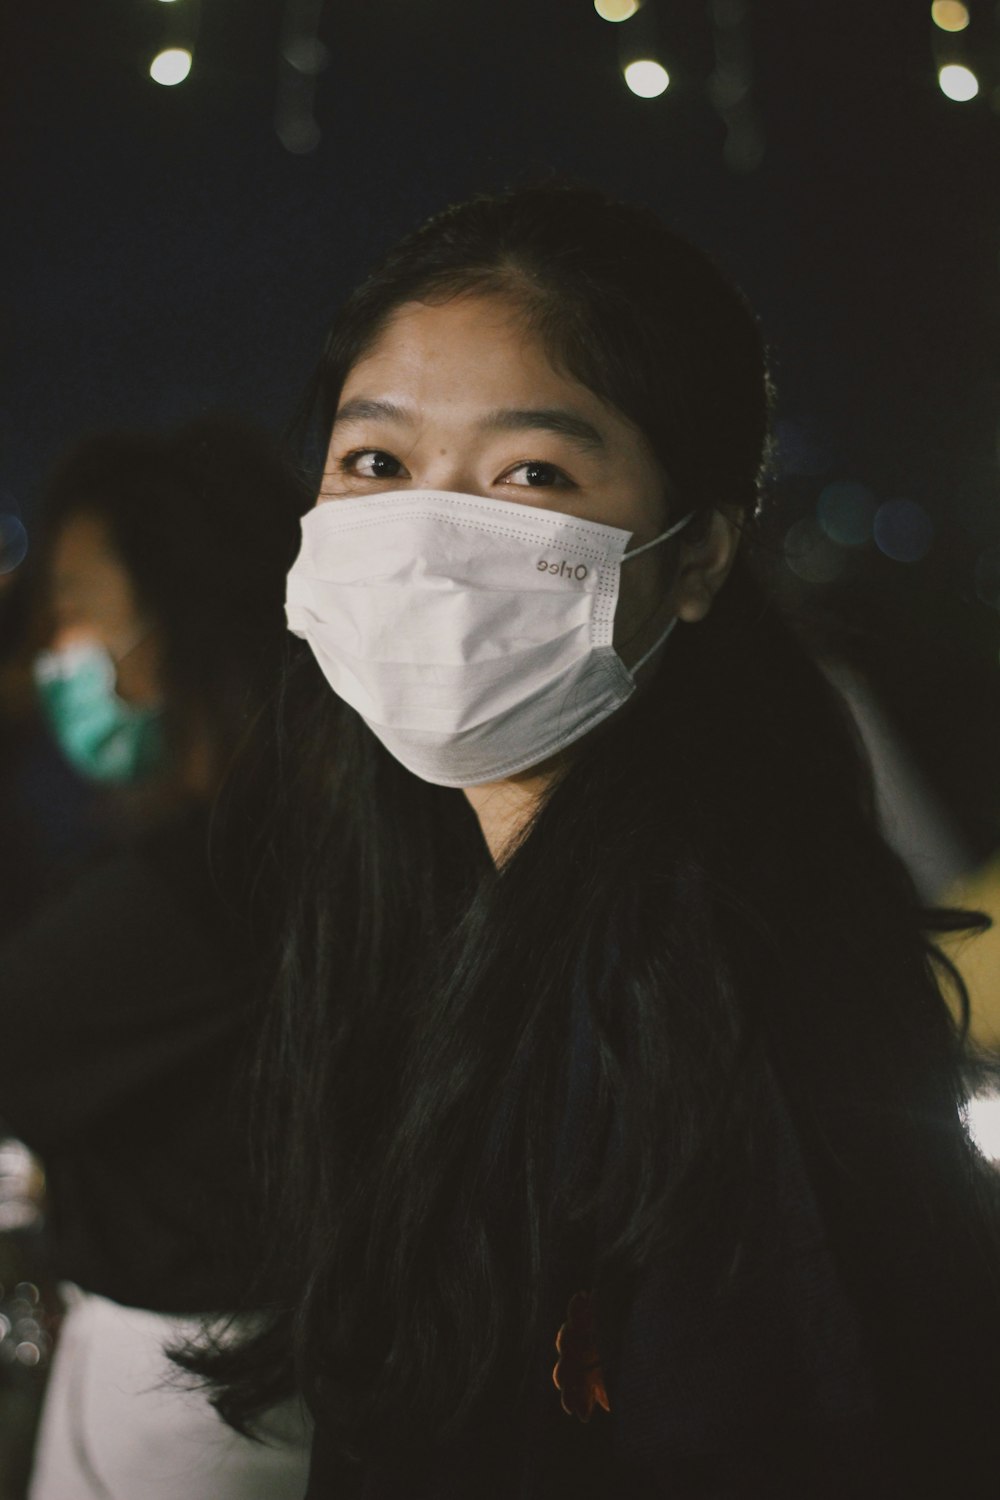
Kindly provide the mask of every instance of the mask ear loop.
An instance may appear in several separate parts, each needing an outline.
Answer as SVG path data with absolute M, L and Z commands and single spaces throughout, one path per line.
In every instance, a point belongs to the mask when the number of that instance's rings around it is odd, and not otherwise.
M 696 512 L 692 511 L 659 536 L 635 549 L 623 554 L 622 562 L 629 560 L 659 545 L 680 531 L 693 519 Z M 660 636 L 653 644 L 629 670 L 629 675 L 633 678 L 666 641 L 678 623 L 676 615 Z
M 695 512 L 691 511 L 666 531 L 652 540 L 623 554 L 622 561 L 627 561 L 643 553 L 660 544 L 680 531 L 694 518 Z

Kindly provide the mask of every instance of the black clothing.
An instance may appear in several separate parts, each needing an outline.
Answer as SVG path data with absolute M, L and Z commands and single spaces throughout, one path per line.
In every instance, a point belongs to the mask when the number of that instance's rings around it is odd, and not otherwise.
M 244 1290 L 252 1240 L 247 1229 L 250 1178 L 232 1093 L 243 1050 L 256 969 L 209 875 L 206 820 L 198 814 L 144 838 L 130 851 L 103 862 L 0 950 L 0 1119 L 42 1157 L 46 1169 L 54 1272 L 114 1301 L 162 1312 L 193 1313 L 233 1309 Z
M 925 1500 L 994 1496 L 1000 1468 L 1000 1425 L 975 1419 L 969 1435 L 991 1449 L 969 1457 L 952 1489 L 952 1457 L 963 1445 L 942 1405 L 940 1431 L 900 1432 L 898 1416 L 907 1417 L 906 1370 L 898 1371 L 903 1393 L 880 1394 L 868 1330 L 843 1282 L 793 1122 L 775 1081 L 762 1134 L 733 1290 L 721 1298 L 704 1264 L 652 1264 L 632 1293 L 617 1348 L 598 1347 L 611 1414 L 596 1409 L 586 1425 L 563 1412 L 552 1378 L 555 1334 L 579 1285 L 553 1289 L 550 1341 L 539 1351 L 530 1413 L 519 1418 L 502 1400 L 426 1472 L 399 1478 L 368 1474 L 342 1460 L 331 1443 L 318 1401 L 308 1500 L 540 1500 L 812 1500 L 883 1500 L 895 1494 Z M 569 1092 L 558 1160 L 580 1142 L 596 1060 L 589 1024 L 578 1005 L 574 1028 Z M 998 1386 L 993 1370 L 982 1374 Z
M 566 1287 L 562 1313 L 554 1313 L 551 1346 L 539 1352 L 534 1417 L 519 1430 L 499 1418 L 485 1423 L 426 1477 L 403 1485 L 364 1484 L 324 1447 L 323 1413 L 318 1413 L 308 1500 L 363 1497 L 367 1500 L 457 1500 L 471 1494 L 515 1500 L 578 1500 L 593 1496 L 728 1500 L 781 1496 L 791 1500 L 836 1500 L 889 1494 L 876 1439 L 870 1389 L 857 1326 L 828 1251 L 793 1138 L 778 1126 L 768 1181 L 760 1183 L 738 1297 L 721 1304 L 692 1265 L 681 1274 L 652 1270 L 638 1288 L 615 1360 L 602 1359 L 611 1415 L 596 1409 L 586 1426 L 563 1412 L 552 1378 L 555 1332 L 575 1287 Z
M 73 771 L 37 718 L 14 724 L 0 715 L 0 943 L 21 929 L 47 901 L 62 895 L 96 858 L 110 850 L 110 841 L 93 814 L 101 793 Z

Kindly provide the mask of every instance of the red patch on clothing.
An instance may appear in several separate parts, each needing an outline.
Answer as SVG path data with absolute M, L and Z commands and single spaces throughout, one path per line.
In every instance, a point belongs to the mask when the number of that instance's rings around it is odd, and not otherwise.
M 560 1392 L 562 1410 L 584 1422 L 589 1421 L 596 1405 L 609 1413 L 610 1407 L 604 1384 L 594 1331 L 594 1294 L 580 1291 L 571 1298 L 567 1311 L 567 1318 L 557 1333 L 555 1345 L 559 1358 L 553 1370 L 553 1382 Z

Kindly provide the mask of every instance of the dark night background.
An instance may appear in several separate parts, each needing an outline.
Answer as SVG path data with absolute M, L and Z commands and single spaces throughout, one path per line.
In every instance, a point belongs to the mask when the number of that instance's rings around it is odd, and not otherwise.
M 934 29 L 926 0 L 655 1 L 620 27 L 599 20 L 590 0 L 200 0 L 37 1 L 10 7 L 5 45 L 4 390 L 0 404 L 0 509 L 30 522 L 34 493 L 57 454 L 84 431 L 111 426 L 166 426 L 209 409 L 235 410 L 279 432 L 310 370 L 331 311 L 373 256 L 427 212 L 473 190 L 559 171 L 648 203 L 717 256 L 757 307 L 774 353 L 781 440 L 771 495 L 776 546 L 799 523 L 778 581 L 867 673 L 975 855 L 1000 843 L 1000 494 L 997 368 L 1000 214 L 997 180 L 1000 13 L 990 0 L 970 0 L 972 26 L 955 38 Z M 865 485 L 855 546 L 836 545 L 817 528 L 817 504 L 829 483 Z M 630 46 L 660 56 L 673 82 L 659 100 L 639 100 L 625 89 L 619 64 Z M 972 103 L 952 103 L 937 86 L 937 64 L 954 52 L 977 69 L 982 91 Z M 182 85 L 161 88 L 147 76 L 150 58 L 168 44 L 191 46 L 194 68 Z M 288 151 L 289 108 L 307 109 L 314 84 L 318 144 L 309 152 Z M 294 70 L 281 54 L 317 32 L 328 60 L 315 79 Z M 889 500 L 911 503 L 880 514 L 889 551 L 926 550 L 915 561 L 893 559 L 870 534 L 870 511 Z M 719 112 L 728 88 L 735 135 Z M 929 520 L 930 545 L 912 537 Z

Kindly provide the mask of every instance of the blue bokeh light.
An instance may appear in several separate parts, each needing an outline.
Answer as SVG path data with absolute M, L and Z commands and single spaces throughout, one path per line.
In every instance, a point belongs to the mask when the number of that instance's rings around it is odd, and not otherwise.
M 844 571 L 846 564 L 846 554 L 839 545 L 830 539 L 814 519 L 807 517 L 794 523 L 788 530 L 784 539 L 783 550 L 786 566 L 803 581 L 814 584 L 826 584 L 835 581 Z
M 874 537 L 877 545 L 884 554 L 895 561 L 911 563 L 921 560 L 929 552 L 933 538 L 933 527 L 927 512 L 916 502 L 906 499 L 898 499 L 883 503 L 876 512 L 874 520 Z
M 876 502 L 874 495 L 864 484 L 851 481 L 837 481 L 828 485 L 821 491 L 817 504 L 817 518 L 824 533 L 832 540 L 843 546 L 864 547 L 872 541 Z
M 10 574 L 23 562 L 28 550 L 28 535 L 24 525 L 18 516 L 5 512 L 0 512 L 0 575 Z

